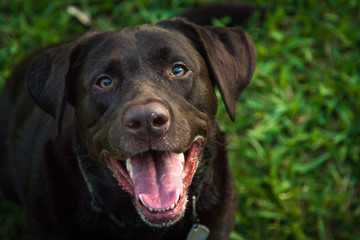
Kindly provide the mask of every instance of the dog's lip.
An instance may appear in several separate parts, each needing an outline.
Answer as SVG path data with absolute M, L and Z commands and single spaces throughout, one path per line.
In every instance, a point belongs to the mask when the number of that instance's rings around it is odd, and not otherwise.
M 148 222 L 153 226 L 162 226 L 167 225 L 172 222 L 174 222 L 181 217 L 184 211 L 187 194 L 187 190 L 195 173 L 198 163 L 198 159 L 204 139 L 202 136 L 196 136 L 193 140 L 190 146 L 186 152 L 178 154 L 167 151 L 152 150 L 134 155 L 126 160 L 121 160 L 114 157 L 107 151 L 103 151 L 102 155 L 103 159 L 117 180 L 120 186 L 134 197 L 136 205 L 143 219 Z M 184 156 L 181 176 L 182 186 L 176 185 L 177 187 L 166 191 L 169 195 L 169 202 L 165 203 L 158 207 L 151 206 L 153 200 L 146 199 L 146 194 L 139 193 L 138 187 L 136 191 L 136 188 L 133 177 L 131 161 L 141 157 L 142 153 L 143 155 L 152 154 L 153 158 L 159 154 L 166 154 L 173 157 L 166 161 L 181 161 Z M 137 179 L 137 184 L 139 184 L 139 179 Z M 151 197 L 157 196 L 156 194 Z

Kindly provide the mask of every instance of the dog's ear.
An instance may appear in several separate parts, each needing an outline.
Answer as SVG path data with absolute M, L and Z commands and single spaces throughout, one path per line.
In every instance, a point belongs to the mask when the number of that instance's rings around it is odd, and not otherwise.
M 81 65 L 80 55 L 84 55 L 81 50 L 92 40 L 97 33 L 91 33 L 72 41 L 53 46 L 38 56 L 30 66 L 26 75 L 26 81 L 28 90 L 31 96 L 39 107 L 46 112 L 56 118 L 58 125 L 58 130 L 61 130 L 62 119 L 66 102 L 73 104 L 73 96 L 72 91 L 75 83 L 72 81 L 75 77 Z
M 52 47 L 37 57 L 31 65 L 26 74 L 26 81 L 29 93 L 40 108 L 49 114 L 56 118 L 59 107 L 65 93 L 65 83 L 69 70 L 71 59 L 71 54 L 73 50 L 73 43 L 68 43 L 60 46 Z
M 162 21 L 156 24 L 164 28 L 178 31 L 185 35 L 195 46 L 205 60 L 213 83 L 217 85 L 224 101 L 227 111 L 231 119 L 235 120 L 235 105 L 239 95 L 249 83 L 253 75 L 255 64 L 255 47 L 251 38 L 242 28 L 214 27 L 209 26 L 204 27 L 193 24 L 181 18 Z

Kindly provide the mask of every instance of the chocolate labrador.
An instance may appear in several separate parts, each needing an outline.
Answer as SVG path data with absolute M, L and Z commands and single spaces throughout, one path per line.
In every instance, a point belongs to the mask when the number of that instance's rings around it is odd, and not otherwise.
M 173 239 L 227 239 L 233 227 L 237 204 L 234 184 L 224 146 L 224 135 L 216 126 L 217 98 L 213 87 L 218 87 L 230 118 L 235 119 L 235 104 L 239 95 L 251 80 L 255 63 L 255 49 L 251 38 L 240 28 L 214 27 L 204 27 L 188 22 L 180 17 L 154 24 L 131 27 L 116 31 L 88 33 L 76 39 L 53 46 L 26 59 L 15 69 L 2 94 L 0 105 L 1 114 L 0 169 L 2 190 L 11 198 L 23 206 L 25 212 L 24 239 Z

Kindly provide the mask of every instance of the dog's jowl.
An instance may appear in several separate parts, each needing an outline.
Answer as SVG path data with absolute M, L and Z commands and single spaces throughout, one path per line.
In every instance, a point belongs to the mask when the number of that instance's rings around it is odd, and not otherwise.
M 235 104 L 239 95 L 251 80 L 255 63 L 255 50 L 251 39 L 241 28 L 203 27 L 180 18 L 115 31 L 90 33 L 71 41 L 55 45 L 22 61 L 8 81 L 1 98 L 0 180 L 3 192 L 23 206 L 25 214 L 24 233 L 26 239 L 186 239 L 192 228 L 200 226 L 211 232 L 207 239 L 227 239 L 233 227 L 237 203 L 234 185 L 225 151 L 223 133 L 216 127 L 215 119 L 218 103 L 213 87 L 218 86 L 231 120 L 235 118 Z

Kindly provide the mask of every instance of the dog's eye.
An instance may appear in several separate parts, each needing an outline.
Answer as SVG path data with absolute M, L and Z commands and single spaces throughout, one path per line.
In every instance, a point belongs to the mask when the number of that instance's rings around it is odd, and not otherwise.
M 177 65 L 174 66 L 171 71 L 171 75 L 175 77 L 180 77 L 184 75 L 187 71 L 186 67 L 182 65 L 177 64 Z
M 108 88 L 112 87 L 113 83 L 111 79 L 107 77 L 104 77 L 100 78 L 98 82 L 98 86 L 99 86 L 104 89 L 110 89 Z

